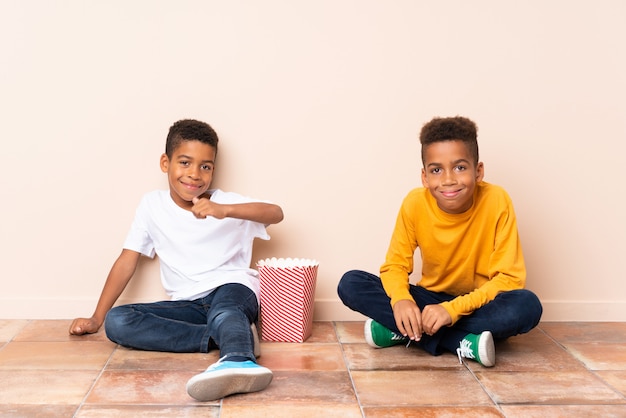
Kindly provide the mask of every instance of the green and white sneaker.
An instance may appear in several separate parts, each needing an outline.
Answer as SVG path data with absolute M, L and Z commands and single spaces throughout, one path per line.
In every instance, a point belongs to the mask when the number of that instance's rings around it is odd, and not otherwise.
M 371 346 L 375 348 L 384 348 L 408 342 L 408 337 L 405 337 L 390 330 L 381 324 L 371 319 L 367 319 L 364 327 L 365 341 Z
M 462 358 L 466 358 L 475 360 L 484 367 L 491 367 L 495 365 L 495 347 L 493 337 L 490 331 L 485 331 L 480 334 L 469 334 L 460 342 L 460 346 L 456 349 L 460 364 L 462 362 Z

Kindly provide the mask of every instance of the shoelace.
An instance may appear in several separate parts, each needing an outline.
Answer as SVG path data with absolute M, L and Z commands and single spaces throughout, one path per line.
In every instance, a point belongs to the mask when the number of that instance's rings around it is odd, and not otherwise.
M 404 340 L 405 337 L 394 332 L 392 332 L 392 335 L 391 340 L 394 341 L 399 341 Z
M 392 332 L 392 335 L 391 340 L 394 341 L 404 341 L 405 337 L 394 332 Z M 406 345 L 406 348 L 408 348 L 413 340 L 409 339 Z
M 462 364 L 462 358 L 476 359 L 475 358 L 474 354 L 471 348 L 471 342 L 465 339 L 463 339 L 460 343 L 460 347 L 456 349 L 458 357 L 460 363 Z
M 223 356 L 223 357 L 218 360 L 218 361 L 211 365 L 205 370 L 208 371 L 209 371 L 214 369 L 218 367 L 227 356 Z

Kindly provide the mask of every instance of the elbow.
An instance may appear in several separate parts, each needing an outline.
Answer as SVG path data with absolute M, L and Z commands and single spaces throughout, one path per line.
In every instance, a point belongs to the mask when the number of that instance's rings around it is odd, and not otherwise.
M 272 223 L 277 223 L 281 222 L 284 218 L 284 214 L 282 208 L 278 206 L 276 206 L 275 215 L 275 222 Z
M 266 222 L 266 225 L 276 224 L 281 222 L 284 218 L 284 215 L 281 207 L 277 205 L 272 205 L 272 209 L 268 218 L 268 222 Z

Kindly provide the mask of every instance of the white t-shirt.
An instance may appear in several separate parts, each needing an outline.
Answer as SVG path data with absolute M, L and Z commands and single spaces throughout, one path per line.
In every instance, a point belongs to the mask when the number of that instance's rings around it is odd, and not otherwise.
M 141 200 L 131 227 L 124 244 L 124 248 L 138 252 L 152 259 L 155 254 L 159 256 L 162 285 L 172 300 L 191 300 L 206 296 L 219 286 L 229 283 L 240 283 L 254 291 L 259 301 L 259 283 L 257 271 L 250 268 L 253 238 L 270 239 L 264 224 L 233 218 L 218 219 L 211 217 L 199 220 L 189 211 L 182 209 L 172 200 L 169 190 L 161 190 L 148 193 Z M 256 201 L 237 194 L 216 189 L 211 191 L 211 201 L 225 204 L 246 203 Z

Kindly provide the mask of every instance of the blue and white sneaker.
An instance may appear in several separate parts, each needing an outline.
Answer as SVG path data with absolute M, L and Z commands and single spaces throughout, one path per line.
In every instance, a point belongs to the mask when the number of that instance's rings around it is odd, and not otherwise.
M 188 381 L 186 386 L 188 394 L 195 399 L 199 401 L 208 401 L 220 399 L 233 394 L 240 393 L 247 393 L 259 391 L 265 389 L 270 383 L 273 377 L 272 373 L 269 369 L 265 368 L 250 360 L 242 362 L 226 361 L 222 359 L 212 365 L 205 371 L 193 377 Z

